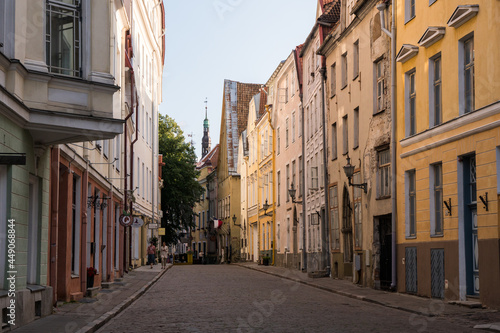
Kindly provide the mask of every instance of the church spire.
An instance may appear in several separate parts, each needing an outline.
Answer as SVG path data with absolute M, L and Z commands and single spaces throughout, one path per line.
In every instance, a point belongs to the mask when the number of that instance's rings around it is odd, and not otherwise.
M 205 103 L 205 117 L 203 125 L 203 133 L 204 131 L 202 142 L 202 158 L 204 157 L 210 152 L 211 148 L 211 140 L 209 134 L 209 126 L 208 113 L 208 109 L 207 105 L 208 103 L 207 98 L 204 103 Z

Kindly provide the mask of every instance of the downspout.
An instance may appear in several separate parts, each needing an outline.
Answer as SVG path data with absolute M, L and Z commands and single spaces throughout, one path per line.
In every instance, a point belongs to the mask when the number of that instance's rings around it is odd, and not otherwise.
M 396 180 L 397 174 L 397 170 L 396 165 L 397 159 L 396 144 L 397 146 L 396 133 L 397 120 L 396 103 L 397 99 L 396 92 L 396 62 L 395 58 L 396 52 L 396 24 L 395 20 L 396 14 L 396 1 L 392 1 L 392 14 L 391 33 L 385 27 L 384 11 L 387 7 L 387 3 L 381 3 L 376 6 L 379 11 L 381 16 L 381 30 L 391 38 L 391 203 L 392 207 L 391 222 L 392 235 L 391 254 L 391 289 L 394 290 L 397 286 L 397 231 L 397 184 Z
M 276 135 L 274 126 L 272 125 L 271 116 L 271 111 L 268 105 L 266 105 L 266 110 L 268 114 L 268 121 L 272 131 L 273 135 L 273 143 L 272 147 L 273 147 L 272 156 L 272 160 L 273 188 L 273 204 L 272 202 L 273 207 L 273 211 L 272 220 L 273 230 L 272 235 L 273 233 L 272 252 L 272 261 L 271 265 L 274 266 L 275 264 L 275 255 L 276 249 L 275 251 L 276 243 L 276 209 L 274 197 L 274 188 L 276 181 L 275 176 L 276 178 L 275 171 L 275 151 L 276 147 L 275 143 Z
M 330 251 L 330 244 L 329 221 L 328 196 L 328 165 L 327 148 L 326 127 L 327 123 L 326 119 L 325 100 L 325 91 L 326 71 L 326 67 L 322 66 L 320 71 L 322 78 L 321 82 L 322 88 L 322 107 L 323 127 L 322 131 L 323 139 L 323 155 L 324 165 L 323 169 L 324 185 L 324 190 L 325 210 L 323 222 L 324 224 L 322 229 L 324 230 L 325 234 L 323 239 L 325 240 L 327 259 L 326 273 L 330 276 L 331 272 Z

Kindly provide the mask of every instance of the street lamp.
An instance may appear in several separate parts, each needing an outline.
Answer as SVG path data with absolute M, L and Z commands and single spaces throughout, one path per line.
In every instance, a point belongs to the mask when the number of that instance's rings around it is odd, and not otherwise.
M 355 184 L 351 182 L 354 172 L 355 167 L 354 166 L 350 164 L 350 159 L 348 155 L 347 156 L 347 165 L 344 166 L 344 171 L 347 178 L 350 186 L 357 187 L 363 189 L 365 194 L 367 193 L 367 183 Z
M 269 216 L 272 217 L 272 213 L 270 214 L 269 215 L 266 211 L 270 208 L 270 204 L 269 206 L 268 201 L 267 198 L 264 204 L 263 203 L 264 214 L 265 216 Z
M 234 214 L 232 218 L 233 222 L 233 223 L 235 226 L 239 226 L 241 229 L 241 224 L 236 224 L 236 222 L 237 218 L 235 214 Z
M 299 203 L 299 204 L 303 202 L 301 201 L 295 201 L 296 189 L 294 187 L 293 181 L 291 184 L 291 188 L 288 191 L 290 198 L 291 196 L 292 202 L 293 203 Z

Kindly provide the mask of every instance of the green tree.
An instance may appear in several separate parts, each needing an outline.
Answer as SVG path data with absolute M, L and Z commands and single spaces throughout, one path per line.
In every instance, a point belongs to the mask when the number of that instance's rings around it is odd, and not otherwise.
M 161 208 L 163 212 L 162 227 L 165 228 L 165 235 L 163 239 L 168 245 L 175 244 L 179 237 L 179 233 L 184 229 L 194 226 L 193 215 L 193 208 L 203 192 L 203 187 L 198 183 L 197 178 L 199 174 L 195 167 L 196 161 L 196 156 L 193 148 L 190 144 L 185 142 L 185 138 L 182 131 L 174 119 L 168 116 L 160 115 L 159 122 L 159 153 L 163 155 L 163 161 L 165 164 L 162 168 L 163 187 L 161 191 Z

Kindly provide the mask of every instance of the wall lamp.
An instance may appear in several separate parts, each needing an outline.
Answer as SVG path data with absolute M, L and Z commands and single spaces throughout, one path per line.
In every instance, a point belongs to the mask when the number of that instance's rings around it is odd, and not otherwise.
M 268 205 L 268 201 L 267 198 L 264 204 L 263 203 L 264 215 L 267 216 L 271 217 L 273 216 L 271 212 L 270 214 L 266 212 L 270 207 L 269 203 Z
M 237 218 L 235 214 L 234 214 L 232 218 L 233 223 L 235 226 L 239 226 L 241 229 L 241 224 L 236 224 L 236 222 Z
M 290 198 L 291 196 L 292 202 L 292 203 L 296 203 L 300 204 L 303 202 L 301 201 L 295 201 L 296 190 L 294 186 L 293 182 L 291 183 L 291 187 L 288 191 Z
M 347 176 L 349 184 L 349 186 L 357 187 L 363 189 L 365 194 L 367 193 L 367 183 L 356 184 L 352 183 L 352 179 L 354 172 L 355 167 L 354 166 L 350 164 L 350 159 L 348 154 L 347 157 L 347 165 L 343 166 L 346 177 Z

